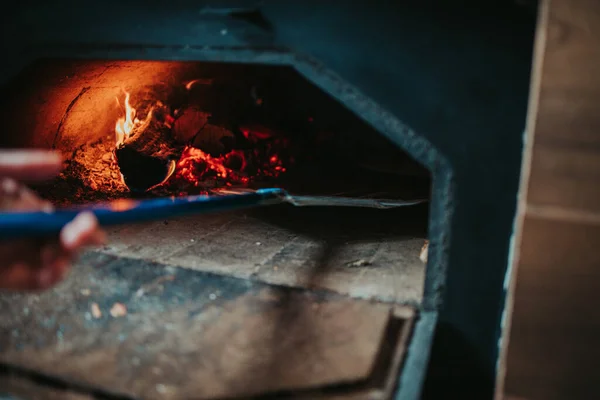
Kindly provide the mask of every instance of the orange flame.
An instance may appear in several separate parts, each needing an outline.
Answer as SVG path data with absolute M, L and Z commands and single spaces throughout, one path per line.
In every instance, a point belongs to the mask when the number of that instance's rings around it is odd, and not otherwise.
M 142 132 L 149 124 L 151 120 L 153 111 L 151 108 L 144 120 L 140 120 L 136 118 L 137 110 L 130 105 L 130 93 L 125 91 L 125 100 L 124 104 L 125 108 L 125 113 L 124 117 L 119 118 L 115 127 L 115 131 L 116 147 L 121 146 L 126 140 L 130 138 L 135 131 Z M 120 104 L 117 97 L 117 104 Z

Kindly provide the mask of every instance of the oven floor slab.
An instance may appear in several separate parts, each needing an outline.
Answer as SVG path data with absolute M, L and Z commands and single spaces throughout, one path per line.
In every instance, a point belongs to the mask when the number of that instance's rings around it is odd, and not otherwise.
M 278 391 L 301 391 L 306 398 L 316 398 L 315 387 L 339 387 L 354 382 L 353 390 L 364 391 L 355 398 L 371 398 L 374 388 L 385 386 L 386 366 L 399 365 L 409 333 L 414 312 L 411 308 L 355 299 L 324 291 L 309 291 L 268 285 L 260 282 L 165 266 L 144 261 L 90 252 L 82 257 L 67 280 L 55 289 L 38 295 L 6 294 L 0 296 L 0 360 L 13 375 L 0 377 L 3 386 L 25 396 L 42 393 L 38 383 L 28 380 L 33 374 L 72 386 L 72 393 L 61 392 L 64 398 L 83 399 L 89 393 L 131 396 L 137 398 L 219 398 Z M 60 389 L 45 387 L 45 394 L 59 393 Z M 397 354 L 392 359 L 382 360 L 380 354 Z M 347 390 L 344 398 L 353 398 Z
M 359 298 L 365 298 L 407 304 L 419 304 L 422 298 L 425 264 L 418 258 L 426 236 L 423 228 L 427 207 L 410 207 L 394 210 L 381 210 L 346 208 L 301 208 L 290 206 L 281 206 L 234 213 L 203 215 L 114 228 L 109 231 L 110 243 L 102 251 L 108 254 L 159 262 L 167 265 L 183 267 L 288 286 L 310 288 L 322 288 Z

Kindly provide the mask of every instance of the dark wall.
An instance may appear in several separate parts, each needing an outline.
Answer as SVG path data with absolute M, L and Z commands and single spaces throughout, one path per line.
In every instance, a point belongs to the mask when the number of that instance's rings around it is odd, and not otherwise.
M 392 112 L 418 133 L 428 138 L 450 161 L 454 168 L 457 187 L 447 289 L 435 346 L 429 386 L 443 390 L 444 398 L 451 398 L 449 389 L 458 390 L 464 398 L 490 399 L 497 355 L 497 335 L 503 304 L 503 281 L 508 259 L 508 250 L 516 204 L 523 134 L 527 107 L 535 14 L 507 2 L 443 2 L 421 1 L 372 6 L 374 2 L 354 2 L 352 7 L 329 7 L 315 3 L 304 7 L 290 7 L 289 2 L 270 2 L 264 9 L 265 16 L 273 23 L 278 43 L 284 43 L 312 55 Z

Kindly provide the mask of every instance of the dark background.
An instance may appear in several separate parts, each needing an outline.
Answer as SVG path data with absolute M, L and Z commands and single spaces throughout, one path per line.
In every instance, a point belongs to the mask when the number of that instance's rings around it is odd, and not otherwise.
M 498 347 L 498 337 L 504 301 L 503 282 L 509 256 L 508 252 L 517 198 L 523 136 L 526 116 L 536 12 L 511 2 L 462 2 L 421 1 L 392 3 L 358 2 L 338 8 L 315 5 L 293 8 L 286 1 L 266 8 L 265 15 L 275 26 L 278 41 L 312 55 L 397 116 L 418 133 L 428 138 L 452 164 L 457 184 L 446 294 L 432 354 L 432 360 L 425 388 L 425 398 L 444 398 L 481 399 L 492 398 Z

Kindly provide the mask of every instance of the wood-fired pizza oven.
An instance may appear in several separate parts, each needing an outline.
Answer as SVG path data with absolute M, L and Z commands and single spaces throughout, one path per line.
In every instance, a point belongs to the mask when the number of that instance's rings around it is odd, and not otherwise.
M 424 382 L 434 330 L 442 308 L 445 313 L 439 325 L 473 338 L 479 374 L 490 374 L 494 363 L 485 361 L 494 345 L 499 306 L 487 305 L 485 319 L 473 307 L 484 288 L 500 303 L 502 267 L 473 272 L 482 251 L 496 258 L 505 254 L 510 227 L 499 220 L 511 212 L 512 201 L 503 194 L 494 199 L 493 184 L 516 191 L 525 99 L 512 97 L 502 80 L 512 79 L 512 94 L 526 93 L 529 43 L 520 47 L 504 41 L 502 18 L 513 18 L 513 30 L 527 39 L 531 23 L 522 9 L 509 7 L 494 16 L 497 25 L 482 23 L 488 15 L 475 9 L 459 13 L 409 3 L 394 5 L 235 1 L 115 2 L 90 3 L 65 1 L 24 7 L 6 16 L 4 49 L 2 106 L 3 146 L 53 148 L 65 155 L 65 168 L 59 178 L 33 188 L 59 207 L 120 199 L 229 193 L 276 186 L 298 195 L 320 196 L 338 203 L 310 207 L 283 205 L 111 227 L 107 246 L 84 253 L 67 280 L 54 290 L 37 295 L 2 295 L 1 358 L 6 374 L 3 381 L 13 394 L 77 395 L 116 398 L 221 399 L 243 397 L 418 399 Z M 340 198 L 370 200 L 370 207 L 339 206 Z M 382 207 L 397 200 L 424 200 L 414 206 Z M 480 56 L 488 59 L 496 78 L 481 72 Z M 451 20 L 462 21 L 453 35 L 445 28 Z M 466 34 L 472 31 L 488 39 L 489 45 Z M 473 289 L 480 274 L 482 288 Z

